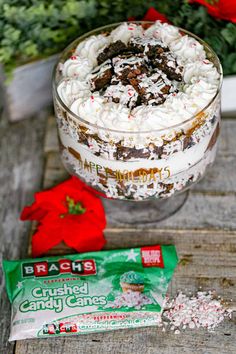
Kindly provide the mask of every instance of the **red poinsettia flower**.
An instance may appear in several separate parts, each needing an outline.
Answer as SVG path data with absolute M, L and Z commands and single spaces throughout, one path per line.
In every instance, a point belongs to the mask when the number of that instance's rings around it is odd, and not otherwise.
M 37 230 L 33 236 L 32 243 L 32 252 L 33 256 L 39 256 L 45 253 L 50 249 L 63 241 L 70 247 L 80 252 L 94 251 L 99 250 L 104 246 L 105 242 L 103 231 L 106 225 L 105 214 L 101 200 L 82 182 L 77 177 L 71 177 L 70 179 L 49 190 L 41 192 L 35 194 L 35 202 L 30 206 L 25 207 L 21 215 L 21 220 L 36 220 L 39 222 Z
M 230 21 L 236 23 L 236 1 L 234 0 L 189 0 L 190 3 L 198 3 L 206 7 L 209 14 L 214 17 L 221 19 Z
M 143 21 L 153 21 L 160 20 L 158 21 L 169 23 L 169 21 L 164 14 L 161 13 L 156 10 L 155 8 L 151 7 L 150 7 L 145 15 L 143 19 Z

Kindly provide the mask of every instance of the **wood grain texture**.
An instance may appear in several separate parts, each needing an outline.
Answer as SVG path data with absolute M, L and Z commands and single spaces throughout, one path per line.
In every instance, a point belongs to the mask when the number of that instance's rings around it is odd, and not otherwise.
M 139 247 L 146 245 L 163 244 L 175 244 L 180 260 L 179 265 L 169 289 L 169 294 L 174 295 L 180 289 L 184 291 L 194 291 L 200 287 L 202 287 L 207 290 L 214 289 L 228 301 L 234 300 L 230 306 L 236 306 L 236 232 L 213 231 L 199 230 L 183 230 L 147 229 L 141 230 L 112 228 L 114 229 L 107 229 L 105 234 L 107 242 L 105 249 L 113 249 Z M 50 255 L 71 253 L 70 249 L 62 246 L 50 251 Z
M 26 354 L 30 353 L 39 354 L 46 354 L 50 353 L 63 354 L 80 354 L 108 353 L 121 354 L 132 354 L 136 353 L 155 354 L 196 354 L 235 354 L 235 344 L 236 340 L 235 323 L 231 321 L 218 328 L 214 334 L 200 330 L 191 332 L 187 331 L 177 335 L 169 331 L 164 333 L 159 329 L 155 327 L 131 330 L 121 330 L 107 333 L 103 333 L 71 337 L 68 339 L 60 338 L 40 340 L 34 340 L 18 341 L 15 354 Z
M 27 255 L 27 244 L 30 227 L 30 223 L 24 223 L 19 221 L 19 215 L 22 207 L 32 201 L 33 193 L 40 188 L 43 170 L 43 159 L 44 159 L 42 142 L 44 138 L 45 129 L 46 113 L 43 113 L 29 121 L 23 121 L 19 123 L 11 124 L 7 122 L 6 117 L 2 117 L 0 124 L 0 195 L 1 199 L 0 216 L 0 255 L 5 259 L 16 259 Z M 10 320 L 10 305 L 5 292 L 4 281 L 2 275 L 1 262 L 0 265 L 0 293 L 1 297 L 0 310 L 0 354 L 11 354 L 14 350 L 14 343 L 8 343 Z
M 165 244 L 171 243 L 176 245 L 180 260 L 177 270 L 169 288 L 169 294 L 174 295 L 178 290 L 195 292 L 200 287 L 206 290 L 214 289 L 229 302 L 231 307 L 236 307 L 236 182 L 235 178 L 236 170 L 236 151 L 235 147 L 236 121 L 226 119 L 223 123 L 220 145 L 216 162 L 203 180 L 193 188 L 187 202 L 179 212 L 171 217 L 157 224 L 134 225 L 117 223 L 113 218 L 114 213 L 120 213 L 120 207 L 109 201 L 104 201 L 108 220 L 108 224 L 105 234 L 107 240 L 106 249 L 113 249 L 135 247 L 160 243 Z M 19 341 L 16 346 L 15 354 L 41 354 L 104 353 L 131 354 L 135 353 L 162 354 L 180 354 L 184 353 L 209 354 L 232 354 L 236 352 L 236 319 L 234 315 L 233 320 L 224 322 L 214 334 L 203 331 L 195 331 L 187 330 L 179 335 L 175 335 L 170 331 L 164 333 L 158 328 L 146 328 L 134 330 L 121 330 L 107 333 L 87 335 L 77 337 Z M 58 150 L 56 135 L 55 118 L 51 117 L 48 122 L 45 144 L 46 162 L 45 160 L 44 188 L 50 187 L 67 178 L 69 174 L 63 169 Z M 72 250 L 61 243 L 48 254 L 63 254 L 72 252 Z

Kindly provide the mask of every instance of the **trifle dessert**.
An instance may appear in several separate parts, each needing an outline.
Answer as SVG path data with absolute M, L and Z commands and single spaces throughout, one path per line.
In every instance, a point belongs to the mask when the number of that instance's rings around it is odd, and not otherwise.
M 84 35 L 71 44 L 63 53 L 55 70 L 54 79 L 54 99 L 61 151 L 64 164 L 70 173 L 76 175 L 107 198 L 137 200 L 146 200 L 150 198 L 166 198 L 174 194 L 185 190 L 204 175 L 207 167 L 214 161 L 220 120 L 220 92 L 222 73 L 219 60 L 209 47 L 199 39 L 188 32 L 158 21 L 154 23 L 125 23 L 106 26 Z

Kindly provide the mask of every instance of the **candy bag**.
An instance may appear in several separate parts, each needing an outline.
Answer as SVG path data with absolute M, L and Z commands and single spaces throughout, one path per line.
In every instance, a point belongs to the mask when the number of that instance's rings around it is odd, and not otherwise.
M 3 261 L 7 292 L 12 305 L 12 316 L 10 341 L 28 338 L 49 337 L 98 332 L 118 329 L 157 325 L 160 321 L 167 289 L 178 261 L 175 247 L 170 245 L 164 246 L 157 245 L 153 246 L 129 249 L 95 252 L 80 254 L 13 261 Z

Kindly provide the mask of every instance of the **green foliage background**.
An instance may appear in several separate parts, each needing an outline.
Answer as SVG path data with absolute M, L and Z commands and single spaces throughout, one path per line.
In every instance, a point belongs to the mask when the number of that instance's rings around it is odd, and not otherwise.
M 189 5 L 186 0 L 159 0 L 155 1 L 147 0 L 53 0 L 46 1 L 30 0 L 0 0 L 0 62 L 2 62 L 8 72 L 17 65 L 56 53 L 63 49 L 67 44 L 80 35 L 91 29 L 107 24 L 124 20 L 131 16 L 141 19 L 150 6 L 154 6 L 156 9 L 165 14 L 172 23 L 181 27 L 188 29 L 207 41 L 212 46 L 219 56 L 223 64 L 224 74 L 231 74 L 236 73 L 236 25 L 225 21 L 216 20 L 208 15 L 204 7 L 195 5 Z

